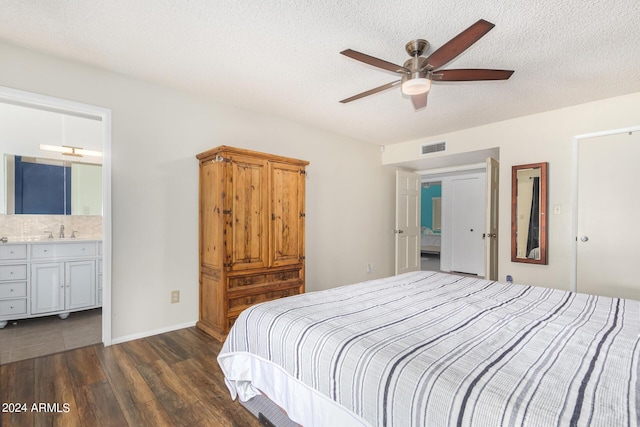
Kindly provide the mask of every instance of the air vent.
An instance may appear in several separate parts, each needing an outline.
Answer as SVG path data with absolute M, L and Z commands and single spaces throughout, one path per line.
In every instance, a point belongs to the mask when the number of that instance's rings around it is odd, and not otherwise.
M 446 150 L 446 140 L 441 142 L 426 144 L 422 145 L 421 148 L 421 154 L 428 154 L 437 152 L 441 152 Z

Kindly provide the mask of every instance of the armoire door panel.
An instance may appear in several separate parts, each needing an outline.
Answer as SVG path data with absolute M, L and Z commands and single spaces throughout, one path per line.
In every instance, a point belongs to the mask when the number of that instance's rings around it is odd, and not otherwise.
M 304 178 L 298 166 L 278 163 L 270 163 L 271 189 L 271 231 L 272 235 L 271 246 L 271 266 L 289 265 L 301 262 L 303 255 L 304 223 Z
M 250 268 L 258 268 L 267 266 L 268 243 L 267 216 L 268 212 L 267 191 L 267 162 L 261 159 L 256 159 L 235 155 L 230 165 L 231 169 L 231 207 L 230 212 L 226 211 L 225 214 L 231 216 L 230 230 L 231 241 L 229 246 L 231 255 L 230 261 L 232 270 Z
M 222 263 L 223 259 L 221 246 L 223 225 L 222 218 L 222 196 L 224 185 L 224 172 L 222 168 L 222 163 L 213 161 L 208 161 L 201 164 L 200 179 L 200 233 L 201 237 L 200 254 L 202 265 L 212 268 L 222 268 Z

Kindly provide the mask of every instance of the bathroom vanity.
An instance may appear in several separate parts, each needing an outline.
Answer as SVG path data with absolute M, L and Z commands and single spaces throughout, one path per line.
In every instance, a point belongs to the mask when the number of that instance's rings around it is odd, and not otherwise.
M 32 241 L 0 243 L 0 329 L 5 327 L 9 321 L 52 315 L 65 319 L 70 313 L 102 306 L 102 242 L 98 240 L 60 239 L 46 239 L 38 241 Z

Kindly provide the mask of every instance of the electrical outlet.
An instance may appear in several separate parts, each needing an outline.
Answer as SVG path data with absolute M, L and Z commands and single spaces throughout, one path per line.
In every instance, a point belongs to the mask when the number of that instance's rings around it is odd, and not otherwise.
M 179 303 L 180 299 L 180 292 L 179 290 L 175 290 L 171 292 L 171 303 Z
M 369 263 L 367 266 L 367 272 L 366 270 L 367 274 L 368 274 L 372 273 L 374 269 L 374 265 L 373 263 Z

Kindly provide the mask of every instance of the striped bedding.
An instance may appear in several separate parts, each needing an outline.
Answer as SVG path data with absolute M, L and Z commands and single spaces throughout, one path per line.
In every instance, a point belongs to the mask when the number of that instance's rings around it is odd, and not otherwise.
M 244 310 L 232 329 L 218 358 L 232 396 L 244 400 L 262 392 L 287 411 L 291 419 L 305 426 L 323 425 L 418 426 L 637 426 L 640 422 L 640 301 L 593 296 L 539 287 L 489 281 L 434 272 L 415 272 L 265 303 Z

